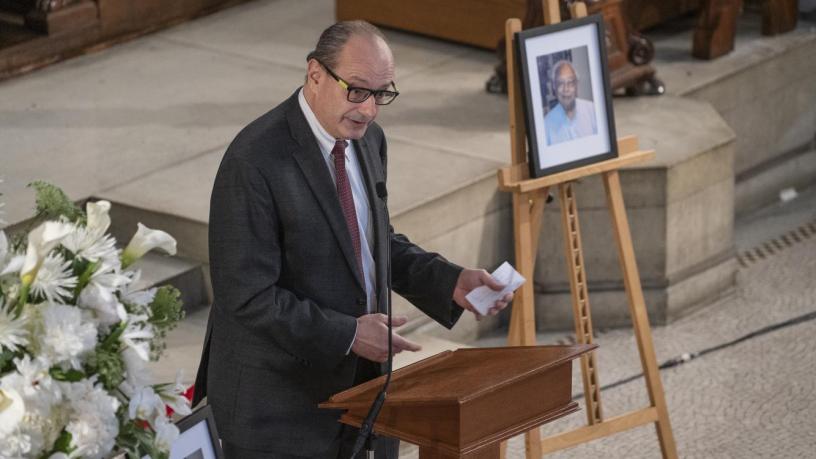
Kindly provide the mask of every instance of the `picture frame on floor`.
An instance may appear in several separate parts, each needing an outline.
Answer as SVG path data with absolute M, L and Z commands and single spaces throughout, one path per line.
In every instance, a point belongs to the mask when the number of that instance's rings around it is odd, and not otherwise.
M 180 432 L 178 439 L 173 443 L 170 454 L 168 459 L 225 459 L 217 432 L 212 411 L 209 405 L 204 405 L 188 416 L 180 420 L 176 424 Z

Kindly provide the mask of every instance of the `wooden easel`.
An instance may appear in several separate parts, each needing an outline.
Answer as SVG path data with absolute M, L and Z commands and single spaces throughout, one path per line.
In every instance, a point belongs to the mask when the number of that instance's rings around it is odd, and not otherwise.
M 514 48 L 515 33 L 521 31 L 521 20 L 509 19 L 505 23 L 512 166 L 498 170 L 499 189 L 513 193 L 515 256 L 518 271 L 528 280 L 515 295 L 508 337 L 508 346 L 536 345 L 533 289 L 535 260 L 543 212 L 549 189 L 557 186 L 560 204 L 577 342 L 583 344 L 593 344 L 593 331 L 575 193 L 572 181 L 596 174 L 602 175 L 613 226 L 633 326 L 650 402 L 648 407 L 609 419 L 603 417 L 595 351 L 580 358 L 588 426 L 542 439 L 538 428 L 525 433 L 526 458 L 539 459 L 543 454 L 563 449 L 650 423 L 655 424 L 663 458 L 676 458 L 677 454 L 660 377 L 622 194 L 618 172 L 621 167 L 654 158 L 654 151 L 639 151 L 636 137 L 631 136 L 618 139 L 619 158 L 609 160 L 531 180 L 527 161 L 523 106 L 516 73 L 518 68 Z M 559 1 L 542 0 L 546 25 L 560 22 Z M 572 18 L 586 16 L 586 6 L 581 2 L 572 4 Z

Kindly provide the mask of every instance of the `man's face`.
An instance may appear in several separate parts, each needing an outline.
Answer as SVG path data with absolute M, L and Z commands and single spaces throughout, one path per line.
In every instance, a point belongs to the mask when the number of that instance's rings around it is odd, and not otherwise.
M 556 88 L 556 95 L 560 104 L 561 104 L 566 111 L 572 111 L 575 106 L 575 102 L 577 91 L 577 79 L 574 70 L 568 65 L 562 65 L 557 73 L 554 83 Z
M 306 94 L 307 100 L 319 121 L 329 134 L 338 139 L 358 139 L 363 137 L 369 124 L 376 118 L 379 108 L 375 103 L 373 95 L 361 103 L 348 102 L 347 91 L 314 59 L 308 63 Z M 331 69 L 338 76 L 352 86 L 376 90 L 390 88 L 395 76 L 392 53 L 385 42 L 378 37 L 359 36 L 355 35 L 350 38 L 340 54 L 337 64 Z

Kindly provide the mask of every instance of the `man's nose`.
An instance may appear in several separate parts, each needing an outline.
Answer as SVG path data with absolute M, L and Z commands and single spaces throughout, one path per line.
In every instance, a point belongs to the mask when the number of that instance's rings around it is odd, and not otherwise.
M 370 119 L 374 119 L 376 116 L 378 111 L 378 107 L 375 103 L 374 95 L 372 95 L 360 104 L 358 111 Z

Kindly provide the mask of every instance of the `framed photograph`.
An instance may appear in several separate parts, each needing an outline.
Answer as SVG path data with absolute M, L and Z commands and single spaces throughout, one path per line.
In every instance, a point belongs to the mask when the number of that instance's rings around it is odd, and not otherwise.
M 179 421 L 176 424 L 180 432 L 179 438 L 173 443 L 170 454 L 168 459 L 223 459 L 224 457 L 216 429 L 213 415 L 209 405 L 205 405 Z
M 516 42 L 529 144 L 530 177 L 538 177 L 617 157 L 617 144 L 606 53 L 604 24 L 600 14 L 518 32 Z

